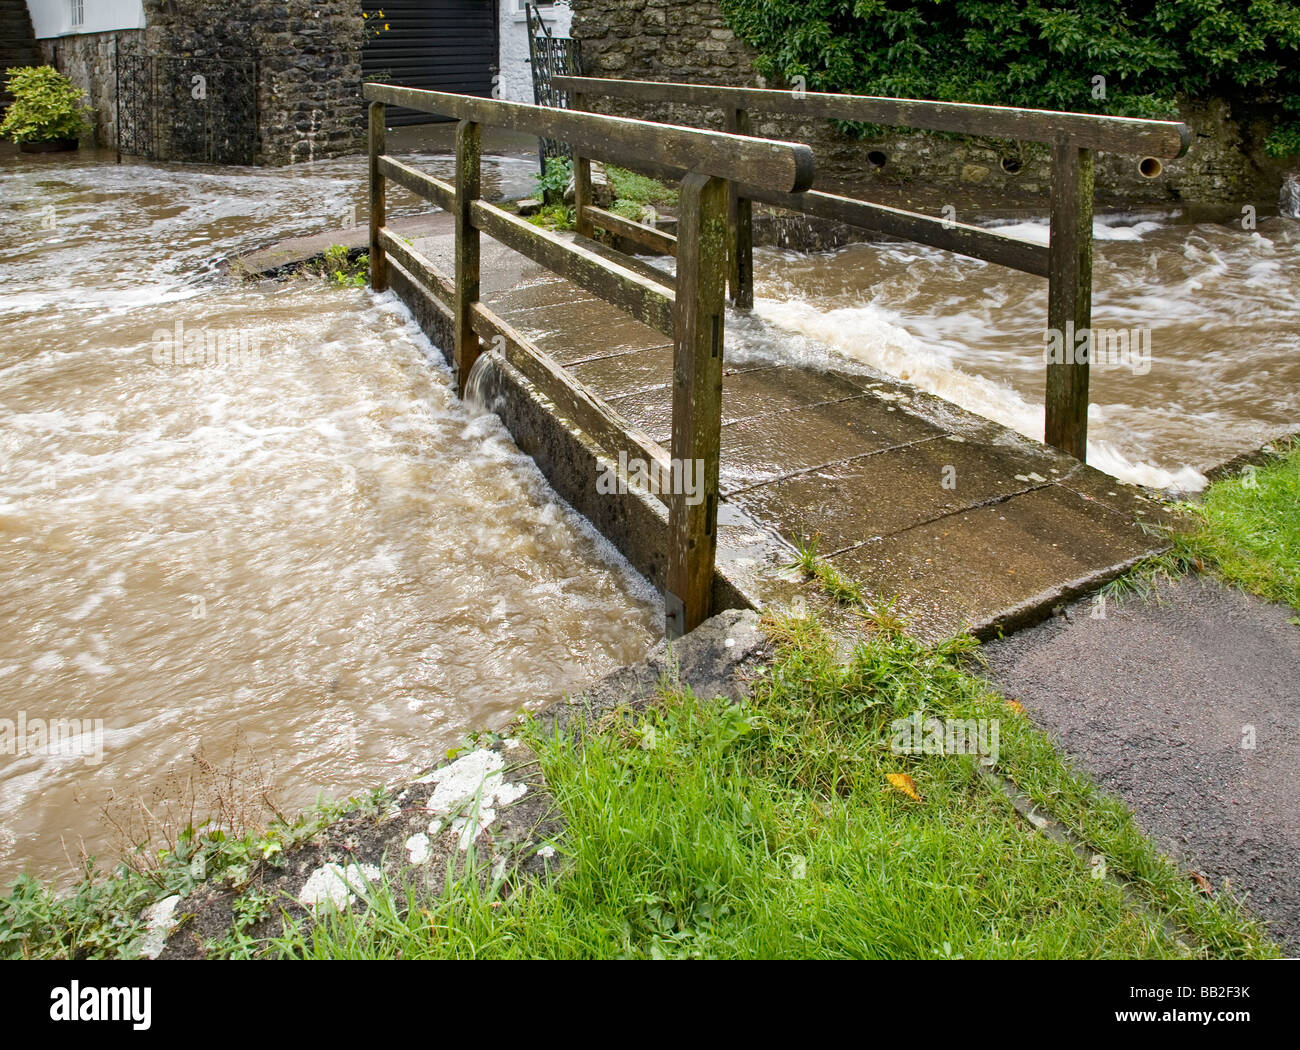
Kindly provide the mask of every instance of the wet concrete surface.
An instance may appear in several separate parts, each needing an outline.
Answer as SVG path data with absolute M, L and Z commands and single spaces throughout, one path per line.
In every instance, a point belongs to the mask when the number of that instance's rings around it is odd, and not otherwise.
M 1186 869 L 1201 871 L 1220 894 L 1225 883 L 1259 915 L 1290 954 L 1300 954 L 1300 661 L 1300 629 L 1288 622 L 1294 611 L 1256 599 L 1210 580 L 1193 577 L 1162 585 L 1153 599 L 1075 603 L 1061 616 L 985 647 L 989 677 L 1006 696 L 1012 698 L 1104 787 L 1118 794 L 1135 810 L 1139 825 Z

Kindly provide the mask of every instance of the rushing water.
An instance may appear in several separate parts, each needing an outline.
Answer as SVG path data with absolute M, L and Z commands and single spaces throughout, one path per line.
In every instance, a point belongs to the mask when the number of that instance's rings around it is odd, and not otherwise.
M 406 775 L 471 729 L 502 722 L 525 702 L 543 702 L 645 652 L 661 616 L 655 594 L 585 526 L 562 507 L 494 419 L 456 401 L 438 357 L 393 298 L 307 280 L 248 284 L 219 276 L 215 261 L 282 236 L 349 224 L 363 198 L 363 166 L 357 158 L 276 171 L 209 169 L 11 157 L 0 163 L 0 719 L 103 719 L 103 762 L 68 754 L 0 753 L 0 876 L 59 873 L 84 847 L 103 854 L 112 843 L 99 811 L 108 800 L 167 793 L 194 747 L 219 761 L 238 746 L 261 759 L 286 809 Z M 1094 326 L 1149 331 L 1150 360 L 1093 369 L 1090 459 L 1107 471 L 1148 485 L 1196 488 L 1206 466 L 1296 427 L 1300 414 L 1300 222 L 1263 218 L 1257 228 L 1133 218 L 1098 221 Z M 1046 281 L 913 245 L 877 242 L 814 255 L 759 251 L 756 317 L 734 319 L 727 354 L 764 353 L 837 368 L 853 362 L 900 377 L 1031 435 L 1041 436 Z M 486 192 L 518 197 L 531 189 L 531 156 L 486 161 Z M 175 348 L 202 337 L 212 363 L 178 364 Z M 426 152 L 420 166 L 447 177 L 452 158 Z M 1012 232 L 1044 242 L 1046 225 L 1024 220 Z M 394 211 L 416 205 L 395 192 Z
M 397 779 L 436 758 L 469 730 L 502 723 L 525 703 L 546 701 L 643 654 L 660 624 L 655 594 L 555 498 L 492 416 L 476 414 L 455 400 L 439 358 L 394 299 L 306 280 L 250 284 L 218 277 L 213 261 L 287 234 L 337 226 L 361 197 L 364 167 L 356 158 L 273 172 L 9 158 L 0 178 L 0 719 L 103 719 L 103 762 L 68 754 L 0 754 L 0 876 L 59 874 L 83 847 L 103 855 L 113 844 L 100 810 L 110 798 L 155 798 L 198 745 L 219 764 L 238 746 L 258 758 L 288 809 Z M 163 334 L 212 338 L 215 364 L 167 364 Z M 490 164 L 487 183 L 515 195 L 529 189 L 532 161 L 523 158 Z M 423 166 L 446 174 L 448 157 L 425 156 Z
M 1300 223 L 1285 217 L 1260 218 L 1254 231 L 1237 224 L 1188 223 L 1101 219 L 1095 225 L 1093 329 L 1124 330 L 1150 342 L 1146 361 L 1136 354 L 1091 368 L 1089 462 L 1125 480 L 1158 487 L 1200 488 L 1203 469 L 1300 427 Z M 910 243 L 870 243 L 808 256 L 768 248 L 756 254 L 756 313 L 773 326 L 829 345 L 841 355 L 903 379 L 1035 438 L 1042 438 L 1047 281 Z M 1046 244 L 1046 222 L 1024 221 L 1001 229 Z

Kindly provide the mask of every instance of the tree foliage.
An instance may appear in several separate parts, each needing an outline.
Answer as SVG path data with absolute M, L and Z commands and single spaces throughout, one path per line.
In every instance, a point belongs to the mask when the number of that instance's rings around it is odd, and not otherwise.
M 719 0 L 729 23 L 741 38 L 759 51 L 758 72 L 790 82 L 802 75 L 808 89 L 1154 117 L 1174 116 L 1179 95 L 1202 99 L 1216 97 L 1261 106 L 1273 119 L 1268 151 L 1278 156 L 1300 151 L 1300 4 L 1285 0 L 975 0 Z

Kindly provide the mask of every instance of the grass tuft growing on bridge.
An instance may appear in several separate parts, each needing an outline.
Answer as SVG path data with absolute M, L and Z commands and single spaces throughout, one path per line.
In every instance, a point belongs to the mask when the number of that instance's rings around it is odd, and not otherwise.
M 964 669 L 974 643 L 967 638 L 930 648 L 897 633 L 874 633 L 843 663 L 834 640 L 812 617 L 768 621 L 776 658 L 757 678 L 751 700 L 739 704 L 669 689 L 644 713 L 619 712 L 592 733 L 532 739 L 568 830 L 555 844 L 566 864 L 547 884 L 515 883 L 473 866 L 433 900 L 405 887 L 376 886 L 366 907 L 330 917 L 313 929 L 291 926 L 267 953 L 310 958 L 398 957 L 741 957 L 1238 957 L 1276 954 L 1258 927 L 1229 904 L 1206 898 L 1139 833 L 1127 810 L 1070 769 L 1030 721 Z M 998 755 L 995 768 L 1081 833 L 1103 864 L 1033 829 L 982 771 L 975 754 L 896 754 L 897 719 L 925 717 L 982 721 Z

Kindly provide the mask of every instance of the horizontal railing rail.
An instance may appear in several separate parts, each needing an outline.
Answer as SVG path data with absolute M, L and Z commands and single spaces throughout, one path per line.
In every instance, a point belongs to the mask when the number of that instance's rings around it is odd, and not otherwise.
M 964 134 L 1045 143 L 1068 139 L 1082 148 L 1170 159 L 1183 155 L 1191 144 L 1191 130 L 1180 122 L 967 103 L 959 103 L 848 94 L 568 76 L 553 77 L 552 86 L 570 93 L 724 109 L 735 109 Z
M 811 186 L 815 171 L 812 148 L 800 143 L 778 141 L 630 119 L 454 94 L 370 83 L 363 86 L 363 96 L 368 100 L 531 134 L 542 134 L 565 141 L 598 158 L 608 151 L 625 150 L 658 162 L 728 180 L 742 180 L 778 190 L 798 192 Z
M 815 172 L 812 150 L 804 144 L 380 84 L 366 84 L 363 91 L 369 106 L 370 269 L 372 289 L 386 290 L 392 266 L 444 316 L 452 330 L 450 356 L 462 395 L 485 340 L 614 460 L 623 452 L 672 477 L 672 464 L 698 464 L 703 478 L 703 500 L 673 487 L 659 496 L 668 506 L 668 547 L 665 574 L 666 631 L 673 638 L 694 628 L 711 613 L 716 554 L 729 186 L 741 178 L 758 192 L 799 193 L 812 185 Z M 480 300 L 481 233 L 609 302 L 674 341 L 671 454 L 620 416 Z M 677 275 L 657 274 L 642 261 L 587 238 L 570 239 L 542 229 L 481 198 L 481 130 L 486 124 L 567 142 L 585 157 L 630 158 L 636 163 L 676 172 L 682 181 L 678 234 L 674 237 L 594 208 L 601 221 L 661 248 L 671 246 L 678 260 Z M 385 107 L 390 104 L 457 118 L 455 182 L 442 181 L 386 153 Z M 444 275 L 428 257 L 387 227 L 387 185 L 390 181 L 450 212 L 455 222 L 454 273 Z M 590 203 L 586 196 L 576 202 L 579 215 Z
M 585 111 L 596 97 L 722 110 L 728 133 L 747 135 L 753 112 L 866 123 L 1049 144 L 1052 158 L 1050 237 L 1047 246 L 986 228 L 805 187 L 794 191 L 756 184 L 742 173 L 730 182 L 728 207 L 729 279 L 733 303 L 742 310 L 753 306 L 752 203 L 756 201 L 942 249 L 1049 279 L 1048 330 L 1061 337 L 1091 330 L 1093 154 L 1096 150 L 1161 159 L 1181 157 L 1191 144 L 1191 129 L 1178 122 L 949 102 L 667 82 L 562 76 L 553 78 L 553 86 L 570 94 L 571 111 Z M 1060 361 L 1047 359 L 1044 422 L 1045 441 L 1082 461 L 1086 459 L 1090 360 L 1071 345 Z M 677 246 L 663 236 L 654 239 L 649 227 L 630 229 L 627 220 L 612 222 L 608 213 L 591 206 L 590 159 L 578 144 L 574 151 L 576 223 L 579 232 L 591 237 L 597 226 L 627 237 L 644 247 L 672 254 Z M 680 165 L 647 163 L 615 154 L 612 161 L 660 178 L 680 178 Z

